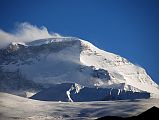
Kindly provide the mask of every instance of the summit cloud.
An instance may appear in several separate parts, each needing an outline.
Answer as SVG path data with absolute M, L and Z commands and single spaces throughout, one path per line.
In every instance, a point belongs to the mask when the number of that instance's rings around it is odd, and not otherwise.
M 26 22 L 25 23 L 21 23 L 16 26 L 15 30 L 11 33 L 7 32 L 2 29 L 0 29 L 0 48 L 4 48 L 5 47 L 11 42 L 28 42 L 33 41 L 39 39 L 49 38 L 54 37 L 60 37 L 60 35 L 56 33 L 49 33 L 46 27 L 43 26 L 41 27 L 40 28 L 35 25 L 32 25 Z

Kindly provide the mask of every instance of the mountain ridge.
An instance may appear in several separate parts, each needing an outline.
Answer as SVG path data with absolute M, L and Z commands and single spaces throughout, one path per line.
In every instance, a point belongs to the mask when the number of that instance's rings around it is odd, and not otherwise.
M 72 37 L 59 37 L 55 38 L 51 38 L 38 40 L 32 42 L 24 43 L 15 43 L 17 42 L 12 43 L 6 48 L 0 50 L 0 55 L 2 56 L 0 59 L 1 63 L 0 66 L 1 72 L 3 72 L 5 77 L 7 72 L 11 72 L 20 71 L 21 75 L 27 79 L 27 80 L 43 86 L 48 87 L 52 84 L 71 83 L 76 83 L 88 87 L 110 88 L 123 90 L 135 92 L 139 92 L 144 91 L 150 93 L 152 97 L 159 95 L 158 85 L 147 75 L 146 71 L 142 68 L 131 63 L 126 59 L 117 55 L 101 50 L 90 43 L 84 40 L 78 38 Z

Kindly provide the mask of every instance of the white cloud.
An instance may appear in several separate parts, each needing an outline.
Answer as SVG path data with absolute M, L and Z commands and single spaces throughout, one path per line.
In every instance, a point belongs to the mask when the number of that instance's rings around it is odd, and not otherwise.
M 2 48 L 6 46 L 11 42 L 26 42 L 33 41 L 39 39 L 49 38 L 54 37 L 62 37 L 59 34 L 55 33 L 50 34 L 47 29 L 47 28 L 43 26 L 44 27 L 38 28 L 37 26 L 29 24 L 30 23 L 20 23 L 22 24 L 18 24 L 14 32 L 15 33 L 10 33 L 6 32 L 1 29 L 0 30 L 0 48 Z

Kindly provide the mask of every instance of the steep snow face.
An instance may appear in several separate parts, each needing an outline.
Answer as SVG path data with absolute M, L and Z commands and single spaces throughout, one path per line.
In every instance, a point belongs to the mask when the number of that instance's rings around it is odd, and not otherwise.
M 147 75 L 146 71 L 142 68 L 129 62 L 129 61 L 124 58 L 119 56 L 112 53 L 107 52 L 99 49 L 87 41 L 81 40 L 82 50 L 80 57 L 80 62 L 87 66 L 93 66 L 96 68 L 100 68 L 108 71 L 110 76 L 110 80 L 107 82 L 101 82 L 101 86 L 113 87 L 126 90 L 135 91 L 141 90 L 144 91 L 151 92 L 157 94 L 159 94 L 159 92 L 158 85 Z
M 7 84 L 12 80 L 16 79 L 16 77 L 12 77 L 8 76 L 8 73 L 13 75 L 18 73 L 19 80 L 20 79 L 25 77 L 25 81 L 29 81 L 29 84 L 39 84 L 43 86 L 49 86 L 53 84 L 64 83 L 77 83 L 84 86 L 89 87 L 93 87 L 112 88 L 129 91 L 138 92 L 142 91 L 146 91 L 155 95 L 159 95 L 159 91 L 158 86 L 147 74 L 144 69 L 138 66 L 134 65 L 124 58 L 121 57 L 112 53 L 107 52 L 99 49 L 90 43 L 86 41 L 77 38 L 71 37 L 59 37 L 57 38 L 53 38 L 38 40 L 31 42 L 22 44 L 18 43 L 12 43 L 8 48 L 0 50 L 0 70 L 1 74 L 0 79 L 3 81 L 8 81 Z M 4 85 L 7 90 L 6 86 L 4 82 L 1 84 L 1 90 Z M 68 90 L 67 95 L 70 94 Z M 34 83 L 30 83 L 31 80 Z M 14 86 L 13 84 L 10 86 Z

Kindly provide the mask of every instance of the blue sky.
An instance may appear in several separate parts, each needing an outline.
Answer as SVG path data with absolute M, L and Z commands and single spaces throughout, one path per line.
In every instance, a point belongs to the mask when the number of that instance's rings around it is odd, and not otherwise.
M 18 23 L 24 22 L 28 22 L 34 25 L 47 27 L 49 31 L 56 32 L 65 35 L 78 37 L 90 41 L 98 47 L 104 50 L 112 52 L 120 55 L 126 58 L 132 62 L 141 66 L 145 68 L 149 75 L 159 84 L 159 34 L 159 0 L 0 0 L 0 29 L 9 32 L 13 32 L 14 26 Z

